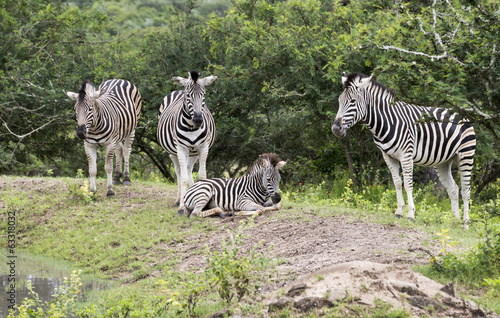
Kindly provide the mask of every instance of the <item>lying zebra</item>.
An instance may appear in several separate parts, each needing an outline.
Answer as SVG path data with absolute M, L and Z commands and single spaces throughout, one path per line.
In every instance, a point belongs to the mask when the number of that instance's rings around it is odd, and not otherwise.
M 194 216 L 207 217 L 213 215 L 217 215 L 224 216 L 226 212 L 233 211 L 235 215 L 247 215 L 260 214 L 265 211 L 278 210 L 280 206 L 281 197 L 279 193 L 279 186 L 280 178 L 279 169 L 287 163 L 281 160 L 276 153 L 262 154 L 250 167 L 245 176 L 238 178 L 217 178 L 200 180 L 193 184 L 188 190 L 184 198 L 184 214 L 187 216 Z M 268 201 L 271 197 L 272 203 Z

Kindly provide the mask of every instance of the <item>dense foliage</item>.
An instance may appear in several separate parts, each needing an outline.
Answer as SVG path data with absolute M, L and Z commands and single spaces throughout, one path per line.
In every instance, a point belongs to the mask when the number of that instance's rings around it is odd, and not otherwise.
M 422 105 L 437 105 L 454 109 L 474 122 L 478 139 L 474 182 L 477 191 L 490 198 L 496 194 L 484 188 L 500 176 L 499 127 L 500 89 L 498 56 L 500 48 L 500 7 L 497 1 L 483 0 L 394 2 L 382 0 L 358 0 L 345 5 L 337 2 L 313 0 L 288 1 L 236 0 L 230 5 L 226 2 L 176 2 L 150 1 L 136 4 L 128 1 L 72 2 L 29 0 L 13 5 L 4 0 L 0 4 L 2 45 L 0 59 L 0 173 L 44 174 L 50 169 L 57 175 L 74 175 L 78 169 L 87 167 L 82 145 L 74 136 L 75 125 L 71 101 L 65 96 L 64 91 L 76 91 L 83 79 L 91 79 L 96 85 L 109 78 L 125 78 L 138 86 L 144 99 L 143 111 L 134 146 L 133 169 L 140 175 L 156 167 L 168 179 L 174 179 L 169 158 L 156 142 L 157 109 L 165 95 L 178 88 L 169 78 L 173 75 L 185 76 L 192 69 L 219 76 L 219 80 L 207 90 L 207 102 L 216 119 L 218 138 L 209 155 L 209 176 L 237 175 L 261 153 L 274 151 L 289 161 L 283 180 L 290 183 L 319 182 L 349 175 L 357 185 L 389 182 L 388 173 L 368 131 L 360 125 L 354 127 L 345 139 L 337 140 L 329 130 L 337 109 L 337 99 L 341 92 L 340 75 L 343 71 L 373 74 L 378 81 L 394 90 L 397 99 Z

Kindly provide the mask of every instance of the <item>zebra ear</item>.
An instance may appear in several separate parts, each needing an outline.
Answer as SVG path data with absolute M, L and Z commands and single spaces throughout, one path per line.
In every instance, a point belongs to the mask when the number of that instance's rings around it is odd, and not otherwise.
M 284 161 L 280 161 L 280 162 L 276 164 L 276 168 L 280 169 L 281 168 L 288 162 Z
M 66 92 L 66 95 L 72 99 L 75 100 L 77 100 L 79 95 L 78 93 L 70 92 Z
M 265 168 L 268 166 L 269 166 L 269 161 L 265 159 L 262 158 L 262 154 L 261 156 L 259 156 L 260 165 Z
M 373 74 L 369 77 L 361 79 L 358 85 L 358 88 L 362 89 L 366 88 L 368 84 L 371 80 L 373 76 Z
M 89 94 L 91 95 L 89 96 L 91 100 L 95 100 L 99 98 L 101 96 L 101 92 L 102 91 L 99 90 L 95 91 Z
M 178 84 L 182 86 L 186 86 L 188 82 L 188 79 L 187 79 L 180 77 L 176 76 L 172 76 L 172 79 Z
M 200 79 L 198 79 L 198 83 L 203 86 L 209 85 L 210 84 L 215 81 L 218 77 L 219 76 L 210 76 Z
M 346 84 L 348 78 L 345 72 L 343 72 L 342 79 L 342 84 L 345 85 L 345 82 Z

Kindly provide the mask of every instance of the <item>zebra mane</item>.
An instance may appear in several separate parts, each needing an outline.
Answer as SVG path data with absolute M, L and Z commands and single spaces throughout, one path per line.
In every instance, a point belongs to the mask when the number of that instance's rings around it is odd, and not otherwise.
M 93 93 L 91 92 L 95 91 L 95 87 L 91 81 L 89 80 L 85 80 L 81 85 L 81 86 L 79 91 L 78 100 L 79 103 L 83 101 L 87 93 Z M 90 85 L 91 89 L 89 90 L 88 88 Z
M 190 70 L 192 71 L 189 71 L 190 76 L 194 83 L 196 83 L 197 80 L 200 74 L 200 73 L 194 70 Z
M 356 84 L 360 82 L 361 79 L 369 77 L 361 73 L 354 72 L 354 73 L 349 74 L 346 81 L 344 85 L 344 89 L 346 89 L 351 86 L 356 86 Z M 372 78 L 370 82 L 373 86 L 379 88 L 385 92 L 390 94 L 393 98 L 394 97 L 394 93 L 392 90 L 381 84 Z
M 273 166 L 275 166 L 280 162 L 282 161 L 276 153 L 264 153 L 255 161 L 252 164 L 247 170 L 246 175 L 254 174 L 257 170 L 258 172 L 262 166 L 261 164 L 262 160 L 266 160 L 270 162 Z

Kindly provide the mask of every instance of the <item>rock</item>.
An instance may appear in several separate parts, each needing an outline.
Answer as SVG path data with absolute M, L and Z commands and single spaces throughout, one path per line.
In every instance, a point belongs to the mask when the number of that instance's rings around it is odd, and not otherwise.
M 486 313 L 474 302 L 470 300 L 468 301 L 466 301 L 466 306 L 469 311 L 472 315 L 474 317 L 486 317 Z
M 449 307 L 456 309 L 461 309 L 461 310 L 465 309 L 465 302 L 461 299 L 456 298 L 452 297 L 443 297 L 442 300 L 443 303 Z
M 293 297 L 297 296 L 301 294 L 306 290 L 307 286 L 306 284 L 298 284 L 293 286 L 292 286 L 287 293 L 288 298 L 289 297 Z
M 294 304 L 294 300 L 292 298 L 286 297 L 282 297 L 275 302 L 269 304 L 268 309 L 269 312 L 273 312 L 278 311 Z
M 333 290 L 329 290 L 328 293 L 328 300 L 332 302 L 332 303 L 337 302 L 339 302 L 343 300 L 347 297 L 347 294 L 345 290 L 341 289 L 335 289 Z
M 295 302 L 294 307 L 300 311 L 308 311 L 314 308 L 331 307 L 335 306 L 334 305 L 330 300 L 324 298 L 314 297 L 305 297 Z
M 400 292 L 404 293 L 411 296 L 423 296 L 427 297 L 427 295 L 423 292 L 416 287 L 418 286 L 413 285 L 413 284 L 402 281 L 390 280 L 392 281 L 389 281 L 393 288 Z
M 450 282 L 447 284 L 442 288 L 440 290 L 444 292 L 453 297 L 456 297 L 454 282 Z
M 427 310 L 431 307 L 440 312 L 444 311 L 444 309 L 442 306 L 436 299 L 428 297 L 420 296 L 413 296 L 407 298 L 411 305 L 422 309 Z

